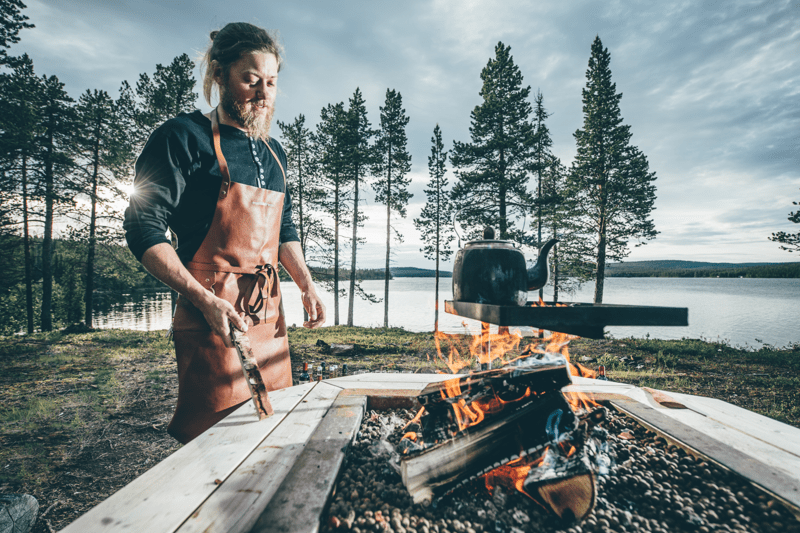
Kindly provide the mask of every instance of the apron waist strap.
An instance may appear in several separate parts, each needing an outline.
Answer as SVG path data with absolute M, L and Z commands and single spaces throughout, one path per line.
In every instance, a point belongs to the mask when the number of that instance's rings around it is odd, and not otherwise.
M 258 271 L 267 267 L 272 268 L 272 265 L 262 266 L 261 265 L 246 267 L 240 267 L 229 265 L 225 265 L 213 263 L 206 263 L 190 261 L 186 265 L 187 269 L 208 272 L 221 272 L 239 274 L 248 274 L 252 275 L 258 273 Z
M 229 265 L 222 265 L 211 263 L 204 263 L 191 261 L 186 264 L 186 267 L 191 270 L 207 272 L 220 272 L 238 274 L 244 274 L 254 276 L 251 282 L 242 295 L 242 304 L 246 302 L 248 307 L 247 311 L 251 314 L 257 314 L 263 310 L 266 312 L 266 301 L 271 297 L 274 286 L 277 280 L 277 273 L 275 269 L 271 264 L 259 265 L 252 267 L 240 267 Z

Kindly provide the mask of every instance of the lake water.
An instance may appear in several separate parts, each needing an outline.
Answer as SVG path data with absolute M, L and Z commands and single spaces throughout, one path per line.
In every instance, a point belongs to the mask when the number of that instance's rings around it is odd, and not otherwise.
M 726 341 L 736 346 L 758 348 L 765 343 L 779 347 L 800 343 L 800 279 L 658 278 L 606 278 L 604 303 L 617 304 L 689 307 L 689 327 L 611 327 L 606 330 L 612 337 L 649 337 L 666 339 L 695 338 Z M 95 327 L 146 330 L 168 329 L 170 321 L 170 296 L 168 292 L 127 294 L 112 301 L 107 296 L 98 298 L 95 317 Z M 391 281 L 389 324 L 412 331 L 432 331 L 434 316 L 434 278 L 397 278 Z M 451 280 L 447 278 L 440 281 L 440 330 L 450 333 L 479 330 L 479 322 L 443 313 L 444 299 L 452 299 Z M 379 327 L 383 325 L 383 303 L 373 304 L 356 298 L 353 323 L 359 326 Z M 287 324 L 302 325 L 303 318 L 298 289 L 292 282 L 282 284 Z M 561 301 L 592 302 L 594 284 L 585 285 L 574 294 L 560 297 Z M 384 281 L 367 279 L 362 286 L 368 291 L 382 298 Z M 327 325 L 333 325 L 333 294 L 323 292 L 322 297 L 328 311 Z M 340 300 L 340 324 L 347 323 L 347 297 Z

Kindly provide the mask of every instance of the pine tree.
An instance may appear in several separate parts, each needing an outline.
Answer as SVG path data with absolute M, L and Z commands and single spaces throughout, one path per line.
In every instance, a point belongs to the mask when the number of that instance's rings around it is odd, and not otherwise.
M 182 54 L 173 59 L 172 63 L 166 67 L 160 64 L 156 64 L 156 70 L 152 78 L 145 73 L 141 74 L 136 86 L 136 93 L 141 101 L 140 121 L 153 128 L 165 121 L 183 112 L 191 112 L 195 107 L 198 94 L 193 92 L 196 82 L 192 72 L 195 66 L 187 54 Z
M 414 223 L 425 245 L 421 250 L 426 258 L 435 261 L 435 300 L 434 331 L 438 331 L 439 297 L 439 274 L 440 260 L 447 260 L 452 255 L 453 251 L 450 245 L 455 238 L 452 222 L 452 208 L 446 173 L 446 167 L 448 152 L 444 150 L 440 128 L 437 123 L 433 131 L 431 153 L 428 158 L 428 164 L 430 180 L 425 190 L 427 201 L 420 214 L 419 218 L 414 219 Z
M 370 143 L 376 133 L 371 127 L 367 114 L 365 103 L 361 92 L 358 87 L 349 101 L 349 108 L 346 115 L 346 166 L 353 192 L 351 259 L 347 326 L 353 326 L 354 297 L 357 289 L 356 282 L 357 249 L 359 241 L 357 230 L 364 222 L 366 218 L 359 210 L 360 195 L 361 185 L 365 183 L 371 169 L 374 165 L 376 159 L 374 147 Z
M 584 127 L 574 133 L 577 146 L 577 155 L 569 177 L 582 202 L 584 230 L 595 235 L 592 258 L 595 264 L 595 303 L 602 303 L 606 262 L 623 260 L 630 252 L 628 245 L 629 239 L 638 239 L 636 246 L 643 244 L 642 240 L 653 239 L 658 234 L 650 217 L 655 201 L 655 173 L 650 172 L 646 156 L 637 148 L 629 143 L 631 137 L 630 126 L 623 124 L 619 105 L 622 95 L 611 80 L 610 55 L 607 48 L 603 48 L 600 38 L 596 37 L 592 45 L 587 72 L 587 83 L 582 92 Z
M 20 11 L 28 7 L 20 0 L 0 0 L 0 65 L 10 64 L 13 66 L 15 58 L 8 57 L 6 49 L 12 44 L 19 42 L 19 38 L 18 34 L 21 29 L 32 28 L 35 26 L 25 21 L 30 19 Z
M 42 87 L 40 81 L 34 73 L 32 61 L 26 54 L 16 59 L 13 74 L 0 74 L 0 165 L 2 166 L 3 220 L 10 222 L 3 227 L 16 234 L 17 220 L 22 220 L 22 238 L 26 303 L 26 329 L 28 334 L 32 334 L 34 330 L 33 285 L 33 267 L 31 247 L 31 216 L 33 212 L 30 201 L 31 197 L 32 172 L 38 150 L 36 140 L 41 120 L 40 114 L 41 110 Z
M 543 94 L 538 90 L 534 102 L 534 138 L 532 152 L 531 168 L 537 179 L 536 209 L 537 231 L 537 241 L 536 246 L 540 248 L 543 244 L 543 185 L 544 176 L 550 167 L 553 157 L 551 150 L 552 140 L 545 121 L 550 115 L 545 109 L 543 103 Z M 539 298 L 543 299 L 543 288 L 539 288 Z
M 786 245 L 779 248 L 790 252 L 800 251 L 800 232 L 793 234 L 781 231 L 772 234 L 770 238 L 773 241 Z M 800 223 L 800 210 L 789 213 L 788 220 L 794 223 Z M 800 202 L 793 202 L 793 205 L 800 205 Z
M 560 240 L 550 252 L 551 282 L 553 289 L 553 301 L 558 303 L 561 292 L 573 292 L 590 274 L 590 268 L 582 258 L 590 252 L 587 240 L 578 223 L 582 215 L 568 183 L 568 171 L 557 157 L 552 156 L 542 175 L 542 190 L 540 199 L 543 225 L 548 234 Z
M 88 91 L 80 97 L 76 110 L 80 127 L 78 140 L 82 162 L 79 168 L 83 171 L 83 190 L 89 197 L 91 206 L 88 233 L 84 295 L 84 319 L 87 327 L 92 327 L 92 319 L 98 220 L 98 203 L 102 207 L 108 201 L 118 197 L 123 193 L 118 187 L 117 177 L 124 174 L 126 163 L 132 156 L 132 149 L 117 105 L 105 91 Z
M 122 108 L 140 129 L 139 139 L 145 139 L 158 125 L 184 112 L 190 112 L 194 109 L 198 94 L 193 91 L 196 81 L 193 75 L 194 64 L 186 53 L 174 58 L 171 64 L 166 67 L 160 64 L 156 64 L 156 70 L 152 77 L 145 73 L 140 74 L 135 91 L 138 101 L 130 102 L 129 94 L 121 94 Z M 170 235 L 173 248 L 178 248 L 177 235 L 170 229 Z M 178 293 L 171 290 L 173 312 L 177 301 Z M 126 93 L 127 82 L 124 82 L 121 91 Z M 140 147 L 137 142 L 136 153 L 140 153 Z M 130 109 L 131 102 L 135 106 Z
M 316 151 L 312 133 L 305 125 L 305 116 L 301 114 L 291 123 L 277 122 L 283 136 L 283 144 L 287 157 L 287 173 L 288 187 L 293 203 L 293 217 L 298 231 L 303 254 L 315 277 L 319 278 L 319 274 L 314 271 L 314 264 L 322 263 L 328 266 L 330 234 L 316 213 L 326 194 L 320 183 L 314 167 L 315 162 L 313 156 Z M 307 312 L 304 308 L 304 320 L 308 320 Z M 326 280 L 321 280 L 326 284 Z
M 480 74 L 483 84 L 480 94 L 484 101 L 471 112 L 470 143 L 455 142 L 451 158 L 458 180 L 453 189 L 453 198 L 465 213 L 464 217 L 475 233 L 483 226 L 490 225 L 499 228 L 499 239 L 514 238 L 521 241 L 528 241 L 509 218 L 509 208 L 515 205 L 529 206 L 533 200 L 527 190 L 532 145 L 534 140 L 534 129 L 529 119 L 532 109 L 527 99 L 531 88 L 522 86 L 522 76 L 510 53 L 510 47 L 500 42 L 495 49 L 495 58 L 490 60 Z
M 77 128 L 73 99 L 64 91 L 64 84 L 60 82 L 56 76 L 42 76 L 41 81 L 43 87 L 41 135 L 39 140 L 41 167 L 41 180 L 43 187 L 43 198 L 45 205 L 45 216 L 42 249 L 42 290 L 41 327 L 42 331 L 50 331 L 53 327 L 53 230 L 57 204 L 71 202 L 75 187 L 72 181 L 72 172 L 74 168 L 75 139 L 74 134 Z
M 376 144 L 377 163 L 373 172 L 378 178 L 373 184 L 377 201 L 386 205 L 386 246 L 384 306 L 384 327 L 388 328 L 390 270 L 391 253 L 390 249 L 392 228 L 391 220 L 392 210 L 405 219 L 408 202 L 413 195 L 407 191 L 411 179 L 406 177 L 411 167 L 411 157 L 407 150 L 407 138 L 405 128 L 410 120 L 402 106 L 402 97 L 399 92 L 387 89 L 385 104 L 380 110 L 380 127 Z M 402 234 L 395 232 L 396 238 L 402 243 Z
M 334 325 L 339 325 L 339 299 L 342 292 L 339 287 L 340 243 L 340 229 L 349 225 L 350 210 L 348 203 L 351 188 L 346 163 L 346 146 L 347 114 L 343 103 L 330 104 L 322 110 L 313 139 L 316 156 L 314 168 L 317 173 L 317 179 L 328 192 L 319 205 L 323 211 L 330 215 L 333 226 L 333 231 L 331 247 L 333 252 L 333 274 L 332 279 L 334 298 Z

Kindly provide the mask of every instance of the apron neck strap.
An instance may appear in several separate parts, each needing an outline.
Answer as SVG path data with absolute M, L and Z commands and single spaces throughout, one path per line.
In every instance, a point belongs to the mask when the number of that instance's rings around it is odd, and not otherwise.
M 219 194 L 221 199 L 227 196 L 231 181 L 230 174 L 227 163 L 222 152 L 221 147 L 219 125 L 216 107 L 211 114 L 211 118 L 213 141 L 215 153 L 222 176 L 222 181 Z
M 226 198 L 231 182 L 230 174 L 227 163 L 222 152 L 221 147 L 217 107 L 211 113 L 211 118 L 214 148 L 216 156 L 222 176 L 222 182 L 220 190 L 220 198 Z M 284 192 L 287 187 L 285 170 L 278 157 L 267 141 L 264 143 L 269 150 L 281 171 L 284 183 Z

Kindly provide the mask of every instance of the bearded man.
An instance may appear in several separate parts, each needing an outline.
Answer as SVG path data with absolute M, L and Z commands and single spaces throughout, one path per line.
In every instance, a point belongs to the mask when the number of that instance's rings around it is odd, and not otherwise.
M 310 317 L 304 327 L 318 327 L 325 321 L 325 309 L 316 292 L 291 217 L 291 201 L 285 184 L 286 155 L 279 143 L 268 136 L 273 113 L 282 54 L 276 42 L 265 30 L 246 23 L 233 23 L 211 33 L 211 44 L 205 56 L 204 95 L 210 106 L 213 87 L 218 87 L 220 104 L 207 115 L 197 111 L 168 120 L 151 134 L 136 164 L 135 190 L 126 213 L 124 226 L 129 247 L 150 273 L 179 293 L 172 324 L 178 368 L 179 390 L 177 406 L 167 431 L 183 444 L 190 441 L 251 398 L 229 335 L 231 326 L 247 332 L 268 391 L 291 386 L 291 371 L 285 322 L 281 311 L 277 266 L 279 260 L 301 290 L 302 302 Z M 178 238 L 177 250 L 173 248 L 166 236 L 168 227 Z

